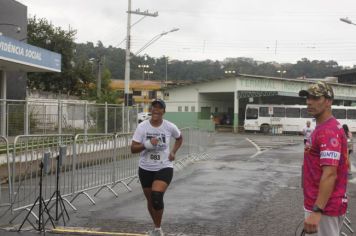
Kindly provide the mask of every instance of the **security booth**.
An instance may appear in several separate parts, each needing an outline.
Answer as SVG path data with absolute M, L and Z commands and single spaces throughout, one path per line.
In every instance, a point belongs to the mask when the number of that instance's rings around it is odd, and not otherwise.
M 38 47 L 33 46 L 15 39 L 1 35 L 0 36 L 0 90 L 1 100 L 0 119 L 0 123 L 1 135 L 6 135 L 6 117 L 7 111 L 6 103 L 7 95 L 7 86 L 8 74 L 14 72 L 61 72 L 61 55 Z
M 299 91 L 308 87 L 310 83 L 315 83 L 315 80 L 297 79 L 291 79 L 240 74 L 235 77 L 213 79 L 209 81 L 197 82 L 188 85 L 169 88 L 164 93 L 170 95 L 165 98 L 167 105 L 167 115 L 165 116 L 178 123 L 185 123 L 180 126 L 188 125 L 190 123 L 198 127 L 211 124 L 211 120 L 208 115 L 225 114 L 233 131 L 244 130 L 244 124 L 246 116 L 246 107 L 250 104 L 305 105 L 305 99 L 298 96 Z M 356 86 L 346 84 L 330 83 L 334 89 L 335 95 L 334 105 L 338 105 L 351 106 L 356 99 Z M 277 121 L 275 132 L 282 132 L 280 128 Z M 271 117 L 275 116 L 272 111 L 269 115 Z M 268 116 L 268 106 L 267 111 Z

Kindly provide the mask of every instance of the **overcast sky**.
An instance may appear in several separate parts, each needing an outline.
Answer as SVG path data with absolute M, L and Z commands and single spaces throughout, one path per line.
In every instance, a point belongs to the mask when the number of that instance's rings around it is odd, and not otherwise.
M 155 57 L 168 56 L 173 59 L 186 60 L 203 60 L 207 59 L 220 60 L 229 57 L 250 57 L 261 61 L 295 62 L 303 58 L 322 60 L 336 60 L 339 64 L 349 66 L 356 64 L 356 25 L 351 25 L 341 22 L 338 18 L 347 17 L 356 23 L 356 0 L 218 0 L 132 0 L 132 11 L 139 7 L 141 11 L 158 12 L 159 17 L 147 17 L 132 28 L 132 52 L 135 52 L 156 35 L 177 27 L 179 31 L 164 36 L 141 53 Z M 77 30 L 76 42 L 93 42 L 102 41 L 105 46 L 111 45 L 125 48 L 125 43 L 118 44 L 126 37 L 127 14 L 128 0 L 17 0 L 27 6 L 29 15 L 47 19 L 55 25 L 66 29 L 70 27 Z M 137 15 L 132 15 L 132 24 L 142 17 Z

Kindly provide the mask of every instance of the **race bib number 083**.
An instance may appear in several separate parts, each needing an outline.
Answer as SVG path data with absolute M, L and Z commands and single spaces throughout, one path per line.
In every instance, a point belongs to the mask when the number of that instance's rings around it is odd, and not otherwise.
M 150 159 L 153 160 L 160 160 L 160 155 L 158 154 L 150 154 Z

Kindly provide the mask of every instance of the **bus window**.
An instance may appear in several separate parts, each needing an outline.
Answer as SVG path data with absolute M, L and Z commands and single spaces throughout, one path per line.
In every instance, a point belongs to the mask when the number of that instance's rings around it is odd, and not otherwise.
M 273 107 L 273 117 L 285 117 L 285 108 L 283 107 Z
M 335 118 L 338 119 L 346 119 L 346 110 L 344 109 L 332 109 L 332 113 Z
M 262 117 L 270 117 L 269 113 L 268 112 L 268 107 L 260 107 L 259 110 L 259 116 Z
M 307 112 L 307 108 L 302 108 L 301 111 L 301 117 L 304 118 L 314 118 Z
M 300 118 L 300 109 L 298 108 L 286 108 L 286 117 L 291 118 Z
M 248 108 L 246 111 L 246 119 L 257 119 L 258 117 L 258 109 L 256 108 Z
M 347 111 L 347 119 L 356 119 L 356 110 L 350 110 L 352 109 L 348 110 Z

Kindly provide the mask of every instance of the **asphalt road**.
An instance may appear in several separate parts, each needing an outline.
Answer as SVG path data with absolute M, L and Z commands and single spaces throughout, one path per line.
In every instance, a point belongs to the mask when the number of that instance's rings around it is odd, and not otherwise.
M 183 169 L 175 171 L 174 178 L 165 196 L 165 210 L 162 227 L 166 235 L 185 235 L 189 236 L 200 235 L 232 235 L 236 236 L 253 235 L 295 235 L 295 231 L 300 231 L 298 225 L 303 219 L 302 192 L 300 185 L 300 174 L 303 152 L 302 138 L 285 136 L 277 137 L 254 135 L 239 135 L 228 133 L 217 133 L 215 137 L 215 143 L 207 150 L 211 158 L 190 164 Z M 83 201 L 78 200 L 78 212 L 74 213 L 70 210 L 71 219 L 67 226 L 76 227 L 84 227 L 93 231 L 144 234 L 153 227 L 151 220 L 146 209 L 146 203 L 139 185 L 135 180 L 132 186 L 134 191 L 128 192 L 122 188 L 117 199 L 107 192 L 102 192 L 96 199 L 97 205 L 92 205 L 83 197 Z M 353 198 L 356 194 L 356 180 L 351 180 L 349 187 L 349 193 L 351 197 L 349 218 L 356 223 L 356 202 Z M 7 231 L 0 231 L 0 235 L 38 235 L 37 233 L 27 232 L 15 233 Z

